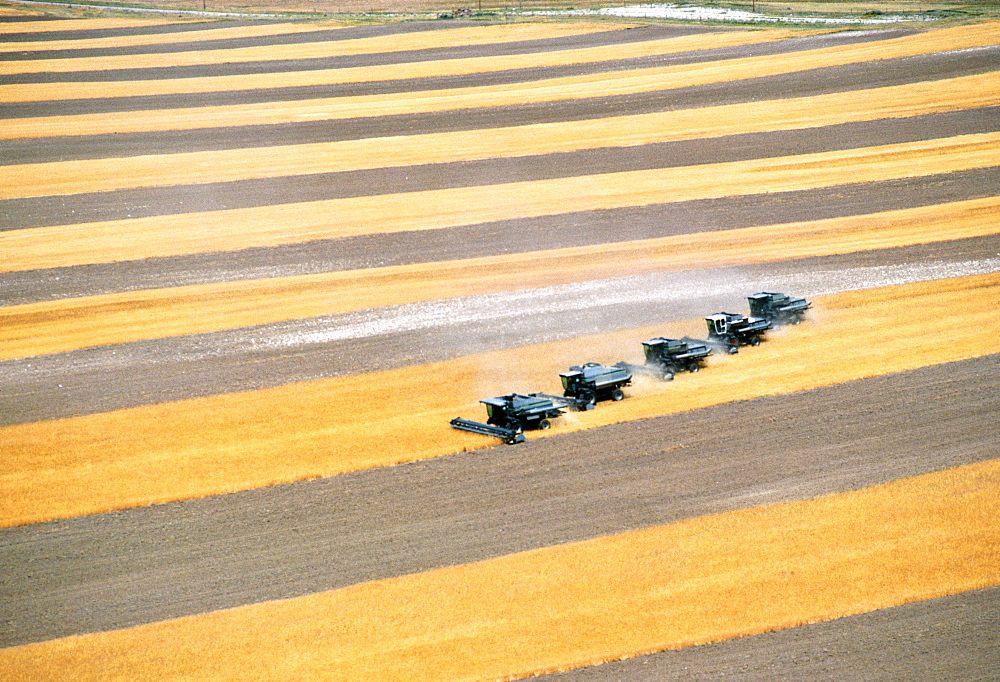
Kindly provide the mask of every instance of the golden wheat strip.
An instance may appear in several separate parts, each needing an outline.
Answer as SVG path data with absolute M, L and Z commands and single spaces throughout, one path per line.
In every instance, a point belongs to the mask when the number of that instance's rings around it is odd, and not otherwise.
M 0 85 L 0 102 L 40 101 L 102 97 L 177 94 L 234 90 L 325 85 L 409 78 L 451 76 L 523 68 L 532 68 L 604 61 L 770 42 L 805 34 L 787 30 L 731 32 L 676 37 L 672 38 L 529 54 L 427 61 L 377 66 L 213 77 L 116 82 L 64 83 L 44 83 L 20 85 Z
M 0 670 L 10 679 L 55 679 L 69 669 L 77 680 L 186 679 L 319 679 L 438 680 L 509 679 L 794 627 L 1000 584 L 1000 509 L 995 492 L 1000 484 L 1000 459 L 899 480 L 862 490 L 708 516 L 340 589 L 335 591 L 187 617 L 111 632 L 87 634 L 0 651 Z
M 273 45 L 145 55 L 130 55 L 125 61 L 121 56 L 71 58 L 55 60 L 33 60 L 13 62 L 0 62 L 0 76 L 41 72 L 54 73 L 113 70 L 123 68 L 150 68 L 293 59 L 307 59 L 351 55 L 385 53 L 442 47 L 470 46 L 543 39 L 610 30 L 608 24 L 593 22 L 560 23 L 517 23 L 442 29 L 435 31 L 404 33 L 373 37 L 287 45 Z M 615 29 L 624 30 L 626 25 L 615 25 Z
M 551 286 L 604 278 L 609 271 L 624 276 L 697 268 L 708 261 L 715 267 L 846 253 L 1000 234 L 995 216 L 1000 212 L 1000 196 L 963 202 L 834 219 L 693 234 L 651 240 L 555 250 L 505 256 L 249 281 L 240 281 L 68 299 L 0 308 L 0 360 L 64 352 L 87 347 L 201 333 L 445 298 Z
M 591 120 L 529 125 L 516 127 L 272 147 L 256 163 L 247 164 L 247 149 L 0 166 L 0 199 L 46 196 L 146 187 L 195 184 L 399 166 L 521 156 L 529 149 L 533 155 L 615 146 L 623 147 L 728 135 L 811 127 L 888 118 L 898 118 L 1000 105 L 1000 84 L 994 73 L 939 81 L 801 98 Z M 16 124 L 4 131 L 16 135 Z
M 611 72 L 502 85 L 287 102 L 136 112 L 126 117 L 109 117 L 106 113 L 48 117 L 34 120 L 34 135 L 102 134 L 234 125 L 246 122 L 249 115 L 254 123 L 271 123 L 419 113 L 469 108 L 523 104 L 645 92 L 786 73 L 803 70 L 885 59 L 998 42 L 1000 31 L 942 36 L 938 32 L 878 43 L 843 46 L 785 55 L 749 58 L 701 64 Z M 32 119 L 22 123 L 32 127 Z
M 85 49 L 97 49 L 117 47 L 131 47 L 178 43 L 188 43 L 239 38 L 264 37 L 290 34 L 337 28 L 342 25 L 324 22 L 314 23 L 263 24 L 222 28 L 212 28 L 208 26 L 203 30 L 194 30 L 174 33 L 139 35 L 128 35 L 94 38 L 8 43 L 0 43 L 0 56 L 7 51 L 19 53 L 37 51 Z
M 629 360 L 642 359 L 640 340 L 660 335 L 704 334 L 703 321 L 620 331 L 464 357 L 454 360 L 369 374 L 134 408 L 114 412 L 0 428 L 0 527 L 248 489 L 446 455 L 485 445 L 490 439 L 452 429 L 448 423 L 456 414 L 483 420 L 481 398 L 520 390 L 558 391 L 558 372 L 581 361 L 580 350 L 586 348 L 589 360 L 609 363 L 622 359 L 623 348 L 636 348 Z M 1000 273 L 817 297 L 811 322 L 780 333 L 754 351 L 734 358 L 714 356 L 710 370 L 670 384 L 638 379 L 628 399 L 556 424 L 550 433 L 561 433 L 689 410 L 732 401 L 791 392 L 995 353 L 1000 319 L 983 301 L 1000 300 Z M 399 412 L 399 395 L 407 396 L 407 411 Z
M 1000 133 L 959 136 L 919 142 L 750 161 L 575 177 L 529 182 L 330 200 L 273 206 L 15 230 L 0 233 L 1 270 L 10 271 L 286 244 L 353 235 L 442 228 L 492 221 L 580 211 L 719 197 L 810 189 L 848 183 L 870 182 L 959 171 L 995 165 L 1000 149 Z

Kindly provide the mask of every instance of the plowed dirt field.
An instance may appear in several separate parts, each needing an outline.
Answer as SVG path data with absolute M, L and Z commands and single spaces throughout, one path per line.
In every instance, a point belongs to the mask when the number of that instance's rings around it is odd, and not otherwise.
M 853 677 L 989 679 L 1000 666 L 1000 545 L 997 418 L 1000 400 L 1000 26 L 991 23 L 851 30 L 742 30 L 701 26 L 446 21 L 355 27 L 274 21 L 56 20 L 37 11 L 0 13 L 0 678 L 15 679 L 243 678 L 503 679 L 542 674 L 579 679 Z M 764 289 L 808 297 L 813 304 L 803 324 L 772 329 L 763 345 L 711 356 L 703 370 L 663 382 L 638 373 L 622 401 L 566 414 L 516 447 L 449 427 L 451 417 L 486 420 L 481 399 L 513 392 L 561 392 L 558 374 L 578 362 L 641 362 L 644 339 L 705 335 L 704 315 L 747 309 L 746 296 Z

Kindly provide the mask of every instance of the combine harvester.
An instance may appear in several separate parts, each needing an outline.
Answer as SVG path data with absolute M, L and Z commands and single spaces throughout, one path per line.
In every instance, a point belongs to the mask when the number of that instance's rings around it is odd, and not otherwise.
M 594 403 L 588 398 L 563 397 L 539 393 L 525 394 L 514 393 L 481 401 L 486 406 L 488 418 L 486 423 L 456 418 L 450 422 L 453 427 L 458 429 L 502 438 L 508 445 L 525 441 L 522 431 L 531 429 L 548 430 L 551 426 L 550 420 L 559 417 L 569 408 L 583 411 L 593 409 Z
M 811 305 L 810 301 L 772 292 L 760 292 L 749 297 L 751 316 L 722 312 L 705 317 L 710 337 L 705 341 L 684 337 L 680 339 L 657 337 L 643 343 L 645 365 L 634 365 L 622 360 L 609 368 L 593 361 L 574 366 L 559 375 L 565 392 L 563 397 L 541 393 L 521 394 L 515 393 L 479 401 L 486 405 L 488 416 L 486 424 L 456 417 L 449 423 L 457 429 L 500 438 L 509 444 L 525 442 L 524 429 L 550 429 L 552 419 L 562 416 L 566 408 L 584 411 L 593 409 L 599 400 L 621 401 L 625 396 L 621 388 L 630 385 L 635 372 L 653 374 L 664 380 L 672 380 L 678 371 L 698 372 L 714 347 L 734 355 L 742 345 L 758 346 L 765 333 L 776 325 L 787 324 L 798 325 Z
M 760 292 L 748 297 L 751 316 L 769 320 L 775 325 L 789 324 L 794 325 L 800 324 L 806 312 L 811 306 L 811 302 L 803 298 L 794 298 L 782 293 L 766 292 Z
M 599 400 L 621 401 L 625 396 L 621 389 L 631 383 L 632 373 L 626 368 L 619 365 L 608 367 L 595 363 L 590 362 L 580 365 L 572 366 L 569 371 L 560 374 L 565 397 L 586 401 L 593 406 Z
M 749 317 L 736 313 L 721 312 L 705 317 L 708 328 L 708 339 L 707 343 L 729 354 L 736 354 L 741 346 L 757 346 L 761 343 L 763 335 L 774 326 L 767 318 Z
M 696 372 L 700 370 L 706 357 L 713 352 L 705 342 L 687 337 L 676 339 L 657 337 L 643 343 L 645 365 L 634 365 L 622 360 L 614 366 L 632 371 L 653 374 L 666 381 L 672 380 L 675 374 L 682 371 Z

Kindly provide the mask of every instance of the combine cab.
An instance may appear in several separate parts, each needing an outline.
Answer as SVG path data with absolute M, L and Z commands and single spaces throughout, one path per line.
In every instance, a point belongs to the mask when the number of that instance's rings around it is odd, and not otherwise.
M 763 334 L 773 326 L 770 320 L 757 317 L 748 317 L 738 314 L 722 312 L 705 317 L 708 327 L 709 343 L 717 346 L 731 354 L 738 352 L 738 347 L 747 345 L 756 346 L 760 344 Z
M 801 322 L 806 310 L 811 307 L 811 302 L 803 298 L 794 298 L 782 293 L 761 292 L 749 297 L 750 311 L 752 316 L 767 319 L 776 325 L 789 324 L 796 325 Z
M 593 404 L 599 400 L 608 399 L 619 401 L 625 398 L 621 388 L 630 384 L 632 379 L 632 374 L 625 368 L 618 366 L 606 367 L 596 363 L 587 363 L 580 365 L 572 366 L 569 371 L 560 374 L 565 396 Z

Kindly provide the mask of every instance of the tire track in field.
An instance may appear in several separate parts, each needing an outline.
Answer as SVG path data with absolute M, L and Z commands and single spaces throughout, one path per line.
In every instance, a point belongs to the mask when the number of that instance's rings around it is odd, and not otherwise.
M 855 489 L 993 457 L 998 438 L 989 418 L 1000 406 L 998 355 L 791 394 L 736 403 L 530 442 L 494 456 L 492 449 L 318 480 L 94 516 L 0 530 L 0 544 L 9 548 L 0 559 L 6 580 L 0 588 L 0 647 L 82 633 L 113 629 L 246 604 L 305 595 L 354 584 L 700 516 Z M 869 413 L 877 413 L 883 425 L 878 459 L 868 455 L 872 437 Z M 740 447 L 732 448 L 732 433 L 740 433 Z M 941 394 L 958 394 L 961 398 L 941 402 Z

